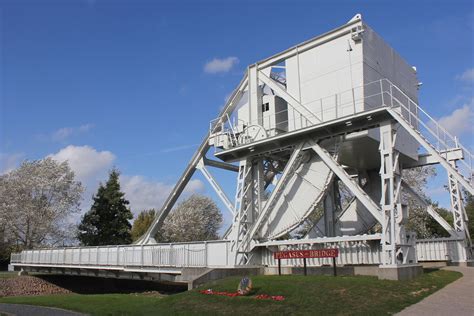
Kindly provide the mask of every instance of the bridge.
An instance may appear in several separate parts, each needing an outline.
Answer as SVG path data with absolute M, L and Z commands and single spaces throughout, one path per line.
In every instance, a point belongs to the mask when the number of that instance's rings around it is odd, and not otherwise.
M 383 278 L 398 279 L 413 277 L 421 271 L 419 263 L 427 261 L 448 261 L 467 265 L 472 259 L 472 250 L 462 196 L 462 188 L 473 195 L 473 154 L 424 110 L 418 103 L 418 82 L 415 71 L 365 23 L 359 14 L 345 25 L 250 66 L 217 119 L 211 121 L 210 129 L 146 234 L 134 245 L 26 250 L 12 255 L 11 266 L 15 269 L 56 273 L 149 279 L 195 285 L 210 279 L 240 273 L 275 273 L 276 264 L 271 253 L 283 249 L 306 249 L 339 248 L 337 263 L 339 267 L 352 267 L 354 273 L 369 273 Z M 232 216 L 233 220 L 222 240 L 164 244 L 155 243 L 154 237 L 196 170 L 202 173 Z M 402 180 L 403 171 L 411 168 L 439 164 L 446 172 L 454 221 L 452 225 L 443 219 L 429 203 Z M 410 211 L 402 191 L 410 196 L 448 232 L 449 238 L 420 240 L 405 228 Z M 236 194 L 232 202 L 208 167 L 223 169 L 236 175 Z M 350 202 L 342 206 L 339 186 L 345 186 L 353 196 Z M 329 259 L 314 258 L 307 261 L 310 267 L 323 267 L 330 264 Z M 302 239 L 293 239 L 292 234 L 303 225 L 312 227 Z M 303 265 L 298 258 L 283 263 L 289 268 Z

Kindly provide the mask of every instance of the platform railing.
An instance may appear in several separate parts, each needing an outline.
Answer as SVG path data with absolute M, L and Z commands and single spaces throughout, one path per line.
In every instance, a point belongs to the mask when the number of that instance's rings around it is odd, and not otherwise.
M 211 136 L 218 137 L 226 137 L 230 147 L 236 147 L 242 145 L 249 144 L 257 140 L 251 133 L 249 127 L 260 127 L 265 134 L 265 137 L 269 137 L 284 133 L 301 129 L 323 122 L 327 122 L 345 117 L 349 117 L 357 113 L 364 112 L 364 109 L 372 109 L 383 106 L 383 92 L 381 89 L 380 80 L 375 81 L 362 85 L 321 98 L 304 102 L 302 105 L 310 110 L 311 115 L 305 115 L 292 108 L 277 112 L 270 116 L 263 115 L 262 119 L 246 121 L 237 118 L 233 115 L 223 120 L 216 118 L 210 122 L 210 130 Z M 282 116 L 288 118 L 276 121 L 273 116 Z M 215 147 L 216 152 L 219 149 Z
M 310 110 L 311 115 L 304 116 L 293 108 L 277 112 L 270 116 L 265 116 L 261 119 L 245 122 L 230 116 L 219 128 L 216 137 L 227 137 L 229 148 L 249 144 L 260 139 L 264 133 L 264 138 L 282 134 L 315 125 L 343 118 L 349 118 L 353 115 L 378 108 L 389 107 L 399 109 L 400 113 L 413 129 L 422 135 L 437 151 L 441 156 L 446 158 L 449 152 L 455 150 L 461 150 L 463 157 L 459 159 L 457 167 L 460 174 L 472 184 L 473 178 L 474 155 L 466 146 L 462 145 L 457 137 L 453 135 L 434 118 L 430 115 L 414 100 L 388 79 L 381 79 L 322 98 L 305 102 L 301 104 Z M 220 120 L 216 119 L 211 121 L 210 128 L 216 131 L 215 127 Z M 275 116 L 286 116 L 286 120 L 276 120 Z M 216 152 L 220 149 L 215 147 Z M 260 132 L 255 133 L 256 129 Z

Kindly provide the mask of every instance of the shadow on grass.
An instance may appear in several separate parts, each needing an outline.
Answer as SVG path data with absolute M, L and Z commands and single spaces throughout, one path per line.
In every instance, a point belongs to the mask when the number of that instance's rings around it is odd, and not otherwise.
M 107 278 L 78 276 L 52 275 L 36 275 L 35 277 L 39 278 L 45 281 L 78 294 L 106 294 L 119 293 L 123 294 L 134 293 L 140 293 L 154 291 L 164 294 L 174 294 L 188 290 L 186 286 L 170 284 L 166 284 L 150 281 Z

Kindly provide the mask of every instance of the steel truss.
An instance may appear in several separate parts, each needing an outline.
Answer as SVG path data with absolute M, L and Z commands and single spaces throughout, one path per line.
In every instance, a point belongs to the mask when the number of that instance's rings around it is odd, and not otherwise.
M 400 153 L 395 148 L 395 143 L 397 135 L 397 131 L 392 121 L 387 121 L 380 124 L 380 148 L 379 146 L 381 164 L 380 173 L 382 183 L 381 201 L 380 201 L 383 219 L 382 224 L 382 260 L 385 265 L 393 265 L 411 263 L 416 263 L 416 258 L 414 255 L 414 241 L 410 236 L 406 234 L 404 226 L 408 218 L 408 212 L 407 205 L 402 204 L 401 194 L 402 170 L 399 160 Z

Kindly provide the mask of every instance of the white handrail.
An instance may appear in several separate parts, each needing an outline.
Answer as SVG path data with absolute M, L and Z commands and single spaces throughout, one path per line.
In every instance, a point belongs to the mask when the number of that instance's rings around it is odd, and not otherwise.
M 416 102 L 388 79 L 381 79 L 346 90 L 337 94 L 306 102 L 304 104 L 321 104 L 319 113 L 312 113 L 311 117 L 322 119 L 330 115 L 331 119 L 338 119 L 342 117 L 349 117 L 355 114 L 355 104 L 371 102 L 371 111 L 373 108 L 390 107 L 395 108 L 400 107 L 403 109 L 402 116 L 412 127 L 424 136 L 427 137 L 426 131 L 433 138 L 430 142 L 439 154 L 446 156 L 449 150 L 460 149 L 463 153 L 463 159 L 460 160 L 460 166 L 465 170 L 457 170 L 472 182 L 473 180 L 473 169 L 474 155 L 464 146 L 459 142 L 458 138 L 454 136 L 442 126 Z M 279 124 L 302 121 L 301 129 L 307 127 L 309 118 L 292 108 L 293 113 L 298 114 L 283 121 L 279 122 Z M 362 93 L 361 97 L 356 100 L 349 98 L 344 102 L 339 102 L 344 98 L 340 97 L 347 93 L 354 95 L 354 90 L 361 89 Z M 253 141 L 252 139 L 243 137 L 239 143 L 232 143 L 234 147 L 247 144 Z M 259 123 L 255 120 L 251 122 L 246 122 L 246 125 L 258 125 Z M 323 108 L 323 102 L 331 102 L 332 106 Z M 288 109 L 274 114 L 290 113 Z M 233 133 L 237 132 L 231 126 L 228 132 Z M 370 88 L 370 94 L 367 93 Z
M 459 142 L 458 138 L 454 136 L 441 125 L 422 108 L 388 79 L 381 79 L 390 85 L 390 90 L 389 94 L 391 99 L 390 107 L 398 107 L 392 103 L 395 99 L 399 106 L 406 110 L 409 116 L 408 120 L 405 119 L 409 124 L 425 136 L 420 129 L 417 129 L 420 123 L 435 139 L 437 145 L 432 144 L 441 156 L 443 156 L 443 152 L 447 153 L 449 150 L 456 149 L 461 149 L 463 153 L 463 159 L 458 160 L 466 168 L 469 174 L 464 176 L 472 183 L 473 175 L 472 164 L 474 160 L 474 155 L 464 146 Z M 409 105 L 408 106 L 393 95 L 393 88 L 394 89 L 409 101 Z M 423 121 L 419 116 L 421 112 L 428 120 L 428 122 Z M 410 101 L 415 107 L 416 111 L 412 111 Z M 413 117 L 418 124 L 414 125 L 412 121 Z M 435 127 L 436 133 L 433 129 L 430 125 Z M 403 118 L 405 116 L 401 113 Z M 444 147 L 442 149 L 440 145 Z

